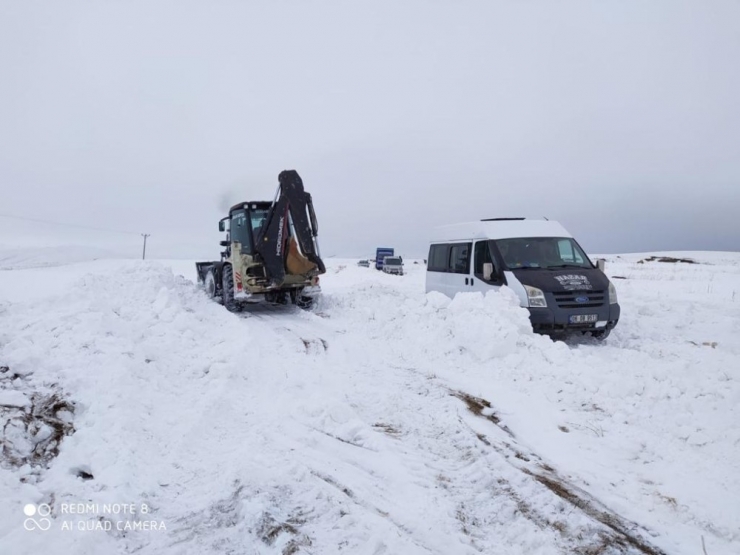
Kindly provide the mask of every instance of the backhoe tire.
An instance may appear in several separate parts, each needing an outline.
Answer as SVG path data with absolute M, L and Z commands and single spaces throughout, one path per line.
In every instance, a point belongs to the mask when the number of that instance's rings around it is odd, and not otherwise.
M 204 282 L 204 288 L 209 298 L 213 300 L 217 300 L 218 295 L 216 294 L 218 293 L 216 285 L 215 277 L 212 268 L 206 274 Z
M 244 307 L 234 299 L 234 292 L 233 271 L 231 266 L 224 266 L 222 272 L 222 296 L 224 307 L 231 312 L 241 312 Z
M 299 294 L 296 300 L 295 305 L 302 309 L 307 310 L 312 308 L 314 304 L 314 298 L 312 297 L 301 295 Z

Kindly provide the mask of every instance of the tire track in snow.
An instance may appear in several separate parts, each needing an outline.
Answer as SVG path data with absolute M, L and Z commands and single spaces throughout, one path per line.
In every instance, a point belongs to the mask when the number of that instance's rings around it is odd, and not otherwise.
M 495 526 L 496 515 L 480 507 L 481 482 L 486 483 L 485 475 L 494 477 L 481 489 L 488 494 L 488 501 L 495 506 L 515 506 L 514 514 L 525 517 L 533 526 L 528 533 L 549 531 L 549 541 L 564 550 L 587 552 L 609 549 L 614 553 L 642 553 L 646 555 L 662 555 L 660 551 L 629 530 L 626 522 L 582 491 L 568 485 L 535 454 L 519 446 L 509 431 L 489 415 L 488 419 L 510 437 L 493 441 L 484 433 L 475 432 L 462 416 L 457 415 L 449 436 L 463 435 L 461 456 L 452 457 L 438 447 L 447 438 L 445 432 L 436 435 L 427 429 L 428 423 L 417 422 L 412 426 L 416 431 L 413 438 L 402 431 L 394 437 L 402 443 L 412 440 L 415 446 L 401 455 L 399 464 L 404 467 L 410 479 L 428 490 L 431 485 L 442 494 L 435 497 L 457 521 L 453 531 L 457 542 L 479 552 L 491 552 L 499 542 L 504 521 Z M 407 509 L 397 510 L 394 506 L 392 494 L 380 487 L 380 499 L 366 497 L 367 487 L 353 487 L 356 471 L 373 473 L 369 467 L 351 457 L 345 459 L 347 479 L 320 469 L 332 463 L 318 452 L 311 473 L 344 494 L 360 510 L 385 518 L 415 545 L 433 553 L 445 553 L 448 547 L 438 551 L 417 527 L 407 522 Z M 339 343 L 347 360 L 367 359 L 367 353 L 353 351 L 351 343 L 341 344 L 326 321 L 305 313 L 296 321 L 297 312 L 278 309 L 249 314 L 274 328 L 286 330 L 305 344 L 332 336 L 332 343 Z M 585 524 L 563 516 L 564 508 L 554 511 L 542 510 L 528 500 L 539 485 L 538 496 L 555 498 L 546 501 L 545 506 L 556 504 L 559 500 L 586 520 Z M 400 370 L 398 390 L 406 393 L 405 400 L 412 396 L 419 374 L 416 370 L 408 372 L 396 366 L 395 372 Z M 326 437 L 353 447 L 368 450 L 361 441 L 305 424 Z M 366 392 L 378 384 L 357 383 L 360 376 L 381 373 L 371 367 L 358 374 L 356 365 L 352 378 L 354 387 Z M 482 400 L 454 391 L 454 396 L 465 401 L 468 407 Z M 363 410 L 362 403 L 347 394 L 353 390 L 349 386 L 345 394 L 356 410 Z M 450 396 L 450 390 L 438 383 L 436 395 Z M 507 476 L 512 468 L 525 476 L 524 481 Z M 422 377 L 422 389 L 428 389 L 433 381 Z M 365 423 L 375 427 L 379 419 L 366 417 Z M 425 401 L 416 411 L 423 414 L 426 407 Z M 304 455 L 313 448 L 305 444 L 302 448 Z M 484 447 L 473 448 L 470 443 L 481 442 Z M 389 378 L 389 368 L 384 368 L 383 377 Z M 417 491 L 415 495 L 424 500 L 425 494 Z M 384 383 L 383 389 L 393 388 L 392 384 Z M 526 464 L 531 460 L 540 461 L 537 465 Z M 425 441 L 419 441 L 420 437 L 433 438 Z M 285 323 L 285 316 L 294 318 Z M 489 448 L 498 455 L 492 457 Z M 342 460 L 341 450 L 336 454 Z
M 472 430 L 466 417 L 459 417 L 459 427 L 449 421 L 445 424 L 455 431 L 445 438 L 443 433 L 436 436 L 418 422 L 415 438 L 401 432 L 400 441 L 414 440 L 418 451 L 426 458 L 426 471 L 414 470 L 424 483 L 434 483 L 428 468 L 433 468 L 450 494 L 448 502 L 458 505 L 457 515 L 463 535 L 471 537 L 461 540 L 478 550 L 490 552 L 505 533 L 500 529 L 493 533 L 486 529 L 497 518 L 478 498 L 488 495 L 488 503 L 506 505 L 500 497 L 507 497 L 516 506 L 515 510 L 528 519 L 541 531 L 548 528 L 552 533 L 549 539 L 552 545 L 559 545 L 563 552 L 595 552 L 662 554 L 661 550 L 649 544 L 638 531 L 639 527 L 612 512 L 582 490 L 568 484 L 536 454 L 520 446 L 509 430 L 492 419 L 506 437 L 493 441 L 487 438 L 491 431 L 476 432 Z M 425 361 L 410 359 L 405 367 L 395 366 L 406 379 L 415 375 L 414 384 L 384 384 L 387 389 L 406 391 L 405 402 L 414 399 L 413 388 L 431 389 L 435 382 L 432 371 L 420 372 L 415 365 L 425 366 Z M 460 442 L 460 436 L 464 437 L 461 457 L 451 457 L 439 449 L 439 444 L 450 437 Z M 398 353 L 391 344 L 385 357 L 404 359 L 407 353 Z M 357 351 L 346 354 L 348 359 L 368 359 L 368 352 Z M 446 385 L 437 384 L 437 395 L 451 395 Z M 416 411 L 407 411 L 407 414 L 424 413 L 427 403 L 423 403 Z M 482 476 L 499 476 L 494 482 L 485 480 Z M 386 380 L 390 375 L 386 367 L 382 375 Z M 470 441 L 480 442 L 478 449 L 471 446 Z M 528 460 L 539 461 L 537 465 L 527 465 Z M 351 347 L 351 341 L 347 338 L 346 345 Z M 363 338 L 355 337 L 359 344 Z
M 459 543 L 466 543 L 477 551 L 487 553 L 494 552 L 502 537 L 507 537 L 504 529 L 520 516 L 530 521 L 530 533 L 541 534 L 549 529 L 549 541 L 566 552 L 597 552 L 601 549 L 609 549 L 614 553 L 641 553 L 656 555 L 663 553 L 623 529 L 615 529 L 616 534 L 610 534 L 609 528 L 618 528 L 624 521 L 607 510 L 594 510 L 595 502 L 582 492 L 578 496 L 564 486 L 558 478 L 547 478 L 542 466 L 536 471 L 528 470 L 520 457 L 525 457 L 513 438 L 508 438 L 508 453 L 490 440 L 483 441 L 484 447 L 478 450 L 469 443 L 475 440 L 482 441 L 483 436 L 469 428 L 465 435 L 465 418 L 461 417 L 458 425 L 445 434 L 416 433 L 413 457 L 406 456 L 405 464 L 411 469 L 411 473 L 421 484 L 433 484 L 436 480 L 448 504 L 448 512 L 454 505 L 455 517 L 459 522 L 457 529 Z M 457 457 L 440 449 L 440 444 L 452 438 L 455 446 L 459 445 Z M 516 511 L 508 521 L 495 513 L 506 513 L 506 504 L 516 504 Z M 541 510 L 537 502 L 528 501 L 533 497 L 540 498 L 539 504 L 546 507 L 555 505 L 552 510 Z M 566 501 L 571 507 L 556 507 L 558 498 Z M 578 519 L 565 514 L 567 510 L 579 512 Z M 516 469 L 527 477 L 519 479 L 511 470 Z M 534 481 L 545 487 L 545 491 L 538 491 Z M 487 504 L 499 507 L 493 511 L 483 506 Z M 403 527 L 404 532 L 412 533 L 412 527 Z M 403 519 L 405 515 L 399 514 L 393 519 Z M 533 459 L 539 459 L 535 454 L 527 453 Z M 445 553 L 444 549 L 438 551 L 432 548 L 432 552 Z M 383 510 L 392 515 L 394 510 Z M 582 516 L 589 522 L 580 522 Z M 428 440 L 420 443 L 419 437 Z M 511 546 L 502 552 L 510 552 Z
M 646 555 L 665 555 L 664 551 L 652 545 L 642 536 L 647 532 L 636 523 L 631 522 L 612 511 L 584 490 L 571 484 L 559 474 L 538 455 L 520 445 L 512 432 L 496 417 L 495 412 L 485 414 L 484 409 L 494 409 L 489 402 L 460 391 L 452 391 L 450 395 L 464 401 L 471 413 L 492 423 L 509 436 L 509 440 L 491 440 L 488 436 L 476 434 L 483 443 L 502 454 L 513 466 L 534 479 L 582 512 L 611 530 L 601 537 L 601 545 L 597 549 L 610 547 L 621 552 L 628 552 L 633 549 Z M 555 526 L 559 531 L 564 532 L 561 528 Z
M 281 329 L 296 337 L 303 345 L 307 354 L 316 354 L 329 349 L 329 343 L 326 339 L 315 332 L 316 325 L 327 325 L 322 321 L 304 310 L 293 306 L 271 305 L 257 305 L 246 310 L 246 317 L 255 318 L 269 325 L 274 329 L 279 330 Z

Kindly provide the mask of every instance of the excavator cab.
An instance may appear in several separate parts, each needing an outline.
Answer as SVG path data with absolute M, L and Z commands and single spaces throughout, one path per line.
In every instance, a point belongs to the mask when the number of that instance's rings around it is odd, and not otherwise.
M 231 208 L 230 213 L 230 223 L 229 227 L 230 233 L 230 241 L 232 245 L 232 249 L 236 246 L 240 254 L 254 254 L 254 247 L 255 241 L 253 233 L 253 221 L 252 212 L 255 208 L 257 203 L 241 203 Z

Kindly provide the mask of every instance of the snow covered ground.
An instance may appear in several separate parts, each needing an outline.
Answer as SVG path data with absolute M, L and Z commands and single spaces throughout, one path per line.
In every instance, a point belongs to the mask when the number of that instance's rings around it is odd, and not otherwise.
M 121 256 L 108 250 L 87 246 L 66 246 L 62 248 L 52 246 L 40 248 L 12 248 L 0 246 L 0 271 L 7 270 L 52 267 L 65 266 L 75 263 L 115 258 L 121 258 Z
M 526 314 L 510 293 L 460 295 L 453 301 L 424 291 L 424 265 L 407 263 L 407 275 L 399 277 L 356 266 L 355 261 L 332 259 L 322 282 L 325 297 L 314 311 L 261 307 L 237 316 L 210 302 L 193 282 L 194 268 L 190 261 L 101 260 L 46 267 L 37 260 L 0 273 L 0 418 L 2 447 L 0 481 L 0 553 L 341 554 L 701 554 L 726 555 L 740 553 L 740 253 L 670 253 L 696 260 L 698 264 L 645 261 L 651 254 L 608 256 L 607 270 L 618 288 L 623 320 L 605 343 L 584 339 L 556 343 L 531 333 Z M 28 503 L 37 507 L 37 514 L 23 513 Z M 136 514 L 120 512 L 131 504 Z

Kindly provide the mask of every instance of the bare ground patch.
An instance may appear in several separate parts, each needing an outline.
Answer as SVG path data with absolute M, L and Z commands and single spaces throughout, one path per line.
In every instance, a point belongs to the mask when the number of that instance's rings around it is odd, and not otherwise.
M 512 433 L 506 426 L 501 424 L 500 418 L 493 409 L 491 405 L 487 400 L 459 391 L 453 391 L 449 394 L 463 401 L 471 412 L 477 416 L 484 418 L 488 420 L 513 437 Z
M 390 424 L 386 423 L 379 422 L 374 424 L 373 423 L 373 428 L 382 432 L 392 437 L 398 437 L 402 432 L 396 427 Z
M 27 464 L 37 467 L 46 467 L 59 453 L 59 449 L 64 438 L 74 433 L 73 419 L 75 410 L 74 405 L 57 384 L 35 388 L 26 377 L 12 372 L 6 365 L 0 368 L 0 424 L 2 431 L 2 449 L 0 453 L 0 463 L 16 467 Z
M 635 527 L 635 523 L 626 520 L 604 506 L 585 492 L 569 484 L 554 472 L 549 475 L 537 474 L 523 470 L 559 497 L 573 505 L 593 519 L 607 527 L 612 532 L 602 533 L 597 545 L 584 548 L 583 555 L 598 555 L 617 549 L 617 553 L 628 553 L 631 548 L 646 555 L 666 555 L 665 552 L 651 545 L 641 537 L 629 530 Z
M 667 555 L 664 551 L 650 544 L 639 531 L 639 525 L 626 519 L 615 513 L 589 494 L 573 485 L 563 478 L 550 466 L 544 463 L 539 455 L 515 445 L 516 440 L 511 432 L 503 425 L 489 401 L 458 391 L 454 391 L 450 393 L 464 402 L 472 414 L 490 421 L 508 434 L 514 443 L 493 441 L 478 432 L 474 433 L 483 444 L 500 452 L 516 468 L 526 474 L 577 510 L 585 514 L 599 527 L 596 538 L 588 540 L 569 528 L 566 523 L 558 520 L 553 521 L 540 514 L 538 510 L 521 497 L 504 481 L 499 484 L 500 491 L 514 500 L 521 514 L 542 528 L 547 527 L 557 531 L 563 538 L 573 545 L 573 553 L 580 555 L 610 555 L 640 553 L 646 555 Z
M 303 344 L 306 352 L 306 354 L 316 353 L 320 353 L 328 351 L 329 346 L 327 341 L 322 338 L 314 339 L 310 339 L 300 338 Z
M 639 264 L 643 264 L 646 262 L 653 262 L 655 261 L 665 263 L 677 263 L 700 264 L 694 260 L 689 258 L 678 258 L 667 256 L 651 256 L 636 262 Z
M 281 550 L 282 555 L 293 555 L 299 552 L 302 547 L 307 547 L 311 546 L 312 542 L 309 536 L 300 532 L 300 526 L 306 522 L 298 514 L 290 517 L 285 521 L 279 521 L 269 513 L 265 512 L 259 522 L 257 527 L 256 532 L 261 541 L 267 545 L 273 546 L 283 539 L 287 538 Z
M 172 534 L 176 544 L 202 542 L 222 553 L 243 553 L 245 537 L 251 545 L 255 540 L 271 548 L 270 553 L 278 551 L 282 555 L 294 555 L 301 552 L 309 553 L 308 549 L 312 544 L 312 538 L 301 529 L 308 522 L 305 513 L 299 508 L 293 507 L 285 489 L 279 488 L 268 489 L 250 488 L 235 480 L 232 493 L 202 510 L 192 512 L 176 520 L 177 526 Z M 256 515 L 245 514 L 243 507 L 245 500 L 260 498 L 263 502 L 263 509 Z M 225 536 L 224 530 L 234 529 Z

